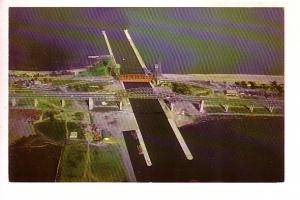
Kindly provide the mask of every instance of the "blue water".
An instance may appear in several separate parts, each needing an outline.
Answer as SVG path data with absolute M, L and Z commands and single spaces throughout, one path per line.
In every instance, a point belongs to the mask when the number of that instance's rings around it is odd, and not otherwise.
M 49 70 L 74 68 L 88 64 L 93 61 L 87 59 L 88 55 L 96 55 L 109 54 L 101 32 L 102 30 L 123 29 L 128 29 L 148 67 L 152 68 L 156 62 L 161 62 L 164 73 L 230 73 L 283 75 L 284 67 L 284 28 L 283 9 L 279 8 L 10 8 L 10 47 L 10 59 L 10 69 L 22 69 Z

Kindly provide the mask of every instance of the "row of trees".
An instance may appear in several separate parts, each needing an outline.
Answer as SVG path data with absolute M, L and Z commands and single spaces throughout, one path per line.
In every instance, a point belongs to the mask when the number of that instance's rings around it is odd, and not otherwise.
M 269 90 L 274 92 L 278 92 L 279 94 L 283 94 L 284 92 L 284 86 L 281 84 L 279 84 L 275 81 L 270 82 L 270 84 L 256 84 L 258 83 L 251 81 L 247 81 L 249 82 L 244 81 L 238 82 L 239 81 L 235 82 L 236 85 L 243 88 L 260 89 Z

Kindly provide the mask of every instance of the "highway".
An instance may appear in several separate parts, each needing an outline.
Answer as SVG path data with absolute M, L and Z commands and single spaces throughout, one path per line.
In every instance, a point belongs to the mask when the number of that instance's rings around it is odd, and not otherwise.
M 52 90 L 46 91 L 40 89 L 28 91 L 29 90 L 10 90 L 9 97 L 20 98 L 54 98 L 77 99 L 88 99 L 89 97 L 98 99 L 118 101 L 122 98 L 143 99 L 163 99 L 181 101 L 185 101 L 194 103 L 198 103 L 203 100 L 205 100 L 205 104 L 210 105 L 234 105 L 249 106 L 251 105 L 261 107 L 268 106 L 272 106 L 280 108 L 284 108 L 284 101 L 280 99 L 267 99 L 262 97 L 254 99 L 223 97 L 199 96 L 194 96 L 177 94 L 173 92 L 161 91 L 156 91 L 151 88 L 149 84 L 136 84 L 140 87 L 127 87 L 126 90 L 122 90 L 114 92 L 60 92 Z

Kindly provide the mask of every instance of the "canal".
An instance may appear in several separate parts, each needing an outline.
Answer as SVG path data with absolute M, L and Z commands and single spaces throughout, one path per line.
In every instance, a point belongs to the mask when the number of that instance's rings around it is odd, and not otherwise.
M 152 163 L 152 166 L 148 167 L 145 162 L 143 156 L 139 154 L 137 149 L 138 141 L 130 134 L 124 131 L 124 136 L 137 181 L 144 182 L 246 182 L 283 181 L 284 177 L 283 132 L 283 118 L 270 118 L 266 119 L 257 117 L 247 118 L 248 117 L 234 118 L 216 118 L 205 121 L 205 119 L 198 123 L 180 128 L 182 134 L 195 159 L 191 160 L 187 160 L 179 144 L 163 110 L 158 100 L 148 99 L 129 99 Z M 115 30 L 106 32 L 117 62 L 121 64 L 121 73 L 124 74 L 144 73 L 135 54 L 122 30 Z M 151 87 L 149 83 L 123 83 L 126 89 L 141 87 Z

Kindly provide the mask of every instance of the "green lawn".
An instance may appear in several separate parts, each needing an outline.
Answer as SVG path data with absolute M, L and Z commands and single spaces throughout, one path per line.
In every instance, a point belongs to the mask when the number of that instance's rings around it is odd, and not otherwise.
M 79 92 L 95 92 L 103 89 L 103 85 L 100 83 L 96 83 L 91 82 L 87 83 L 84 83 L 69 85 L 68 88 Z
M 79 144 L 73 143 L 75 144 L 67 144 L 64 149 L 61 162 L 60 181 L 65 182 L 69 182 L 76 181 L 74 182 L 82 181 L 82 177 L 84 173 L 85 166 L 86 156 L 87 147 L 86 144 L 82 144 L 78 143 Z
M 51 79 L 52 85 L 57 86 L 63 85 L 77 83 L 75 82 L 80 82 L 80 80 L 65 79 Z
M 55 119 L 50 119 L 34 124 L 34 127 L 37 132 L 46 136 L 53 140 L 58 141 L 64 140 L 66 136 L 65 123 L 64 121 Z
M 85 77 L 90 76 L 104 76 L 108 75 L 108 72 L 107 67 L 102 64 L 97 64 L 97 65 L 92 67 L 85 71 L 79 73 L 79 76 Z
M 88 151 L 87 144 L 79 143 L 66 144 L 64 151 L 61 164 L 60 181 L 65 182 L 79 182 L 83 181 L 96 182 L 122 182 L 127 180 L 124 167 L 122 162 L 121 157 L 118 151 L 117 145 L 111 145 L 107 146 L 97 147 L 90 145 L 89 152 L 89 157 L 87 153 Z
M 118 182 L 127 180 L 123 164 L 119 153 L 117 147 L 117 145 L 111 145 L 109 146 L 105 146 L 107 147 L 101 149 L 94 147 L 91 148 L 91 171 L 95 177 L 97 177 L 98 181 L 109 182 L 113 182 L 117 181 Z

